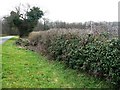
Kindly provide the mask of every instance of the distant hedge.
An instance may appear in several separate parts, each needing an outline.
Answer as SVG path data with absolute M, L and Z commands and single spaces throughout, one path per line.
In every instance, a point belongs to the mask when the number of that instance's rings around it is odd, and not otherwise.
M 86 35 L 79 36 L 74 34 L 68 33 L 67 34 L 55 35 L 57 34 L 52 35 L 48 34 L 39 34 L 31 39 L 30 42 L 31 44 L 36 47 L 40 45 L 44 46 L 44 49 L 47 53 L 52 59 L 64 62 L 68 67 L 75 69 L 84 71 L 90 74 L 91 75 L 102 78 L 113 84 L 118 87 L 120 87 L 120 40 L 117 39 L 107 40 L 104 35 L 95 36 L 90 34 Z

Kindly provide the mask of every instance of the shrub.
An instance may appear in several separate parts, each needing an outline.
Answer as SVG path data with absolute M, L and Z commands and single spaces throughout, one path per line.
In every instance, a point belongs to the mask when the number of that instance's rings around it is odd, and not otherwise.
M 83 70 L 95 76 L 102 77 L 100 78 L 104 78 L 108 81 L 116 85 L 119 85 L 120 79 L 120 59 L 120 41 L 115 39 L 106 42 L 98 41 L 94 41 L 94 38 L 92 37 L 86 37 L 86 40 L 79 37 L 77 37 L 73 35 L 69 34 L 70 35 L 66 34 L 68 35 L 63 35 L 59 37 L 56 37 L 56 39 L 50 43 L 50 47 L 48 47 L 48 49 L 50 56 L 52 56 L 54 59 L 55 60 L 63 61 L 67 66 L 72 68 L 74 69 Z
M 59 31 L 49 31 L 49 30 L 45 32 L 40 32 L 39 35 L 34 37 L 35 38 L 30 39 L 30 42 L 34 42 L 35 41 L 38 45 L 42 45 L 46 48 L 44 48 L 49 56 L 53 58 L 52 59 L 61 61 L 65 63 L 68 67 L 79 70 L 82 70 L 90 74 L 91 75 L 106 79 L 109 83 L 110 82 L 116 86 L 118 86 L 119 88 L 120 82 L 120 44 L 120 40 L 116 39 L 108 40 L 103 36 L 105 35 L 100 36 L 102 35 L 95 36 L 91 34 L 85 35 L 79 35 L 76 33 L 65 32 Z
M 21 38 L 19 39 L 15 42 L 17 46 L 18 45 L 24 47 L 29 46 L 29 42 L 30 43 L 28 39 L 25 39 Z

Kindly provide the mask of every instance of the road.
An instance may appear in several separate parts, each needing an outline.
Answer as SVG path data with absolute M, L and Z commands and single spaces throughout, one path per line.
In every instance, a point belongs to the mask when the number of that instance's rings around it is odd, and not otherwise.
M 2 44 L 9 39 L 15 36 L 6 36 L 4 37 L 0 37 L 0 44 Z

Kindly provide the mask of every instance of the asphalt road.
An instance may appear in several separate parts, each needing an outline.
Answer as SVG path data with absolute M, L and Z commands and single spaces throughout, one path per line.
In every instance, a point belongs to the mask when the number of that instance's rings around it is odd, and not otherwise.
M 4 37 L 0 37 L 0 44 L 2 44 L 9 39 L 15 36 L 6 36 Z

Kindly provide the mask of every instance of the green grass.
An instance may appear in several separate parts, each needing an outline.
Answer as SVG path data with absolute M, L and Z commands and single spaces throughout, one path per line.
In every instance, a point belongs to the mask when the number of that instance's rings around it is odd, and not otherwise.
M 2 53 L 2 87 L 5 88 L 72 88 L 70 87 L 77 88 L 105 88 L 109 87 L 109 85 L 103 81 L 99 80 L 96 78 L 94 78 L 83 73 L 78 73 L 74 70 L 68 69 L 70 68 L 64 68 L 66 67 L 62 64 L 56 61 L 50 61 L 48 60 L 44 57 L 34 52 L 20 48 L 16 47 L 14 43 L 15 39 L 16 38 L 12 39 L 11 39 L 4 43 L 2 49 L 3 50 Z
M 2 70 L 2 45 L 0 43 L 0 90 L 2 89 L 2 72 L 1 74 Z M 1 38 L 0 37 L 0 39 L 1 39 Z

